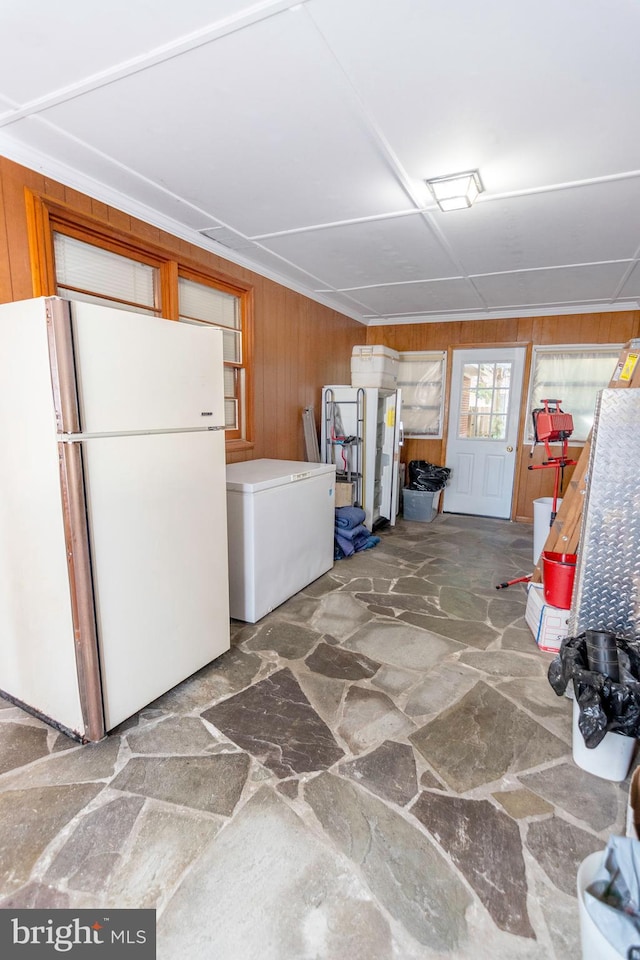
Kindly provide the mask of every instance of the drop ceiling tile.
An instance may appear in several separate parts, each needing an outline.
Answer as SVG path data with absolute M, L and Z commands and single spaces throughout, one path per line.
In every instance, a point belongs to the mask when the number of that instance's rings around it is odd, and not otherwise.
M 640 298 L 640 264 L 636 263 L 620 291 L 619 296 L 621 299 L 634 298 Z
M 489 308 L 524 307 L 547 306 L 585 302 L 606 303 L 612 300 L 616 290 L 629 265 L 622 263 L 612 263 L 584 266 L 537 270 L 498 275 L 475 277 L 473 281 Z
M 404 191 L 396 181 L 362 121 L 342 73 L 302 11 L 296 14 L 287 11 L 178 57 L 47 110 L 43 116 L 98 151 L 212 213 L 231 227 L 250 236 L 317 223 L 348 219 L 411 208 Z
M 3 3 L 0 37 L 0 91 L 21 105 L 83 80 L 130 59 L 147 55 L 154 49 L 228 18 L 245 9 L 254 7 L 250 0 L 190 0 L 180 3 L 133 3 L 129 0 L 110 0 L 102 5 L 83 0 L 65 0 L 64 8 L 50 0 L 29 0 L 28 4 Z
M 469 210 L 430 214 L 461 265 L 465 274 L 474 274 L 570 264 L 576 264 L 633 258 L 640 246 L 640 177 L 486 202 L 479 201 Z
M 39 158 L 30 165 L 47 171 L 48 175 L 79 190 L 144 219 L 146 215 L 138 207 L 148 207 L 151 215 L 156 212 L 175 221 L 178 225 L 197 230 L 205 223 L 211 223 L 214 219 L 210 211 L 204 210 L 171 193 L 161 185 L 155 184 L 126 169 L 64 134 L 54 126 L 36 117 L 30 117 L 12 124 L 10 138 L 6 129 L 0 131 L 0 152 L 20 163 L 27 163 L 19 153 L 26 150 Z
M 605 18 L 599 3 L 581 4 L 578 17 L 575 4 L 541 0 L 534 5 L 513 3 L 509 0 L 474 0 L 438 5 L 405 0 L 375 5 L 375 15 L 370 0 L 312 0 L 308 8 L 410 177 L 425 178 L 479 167 L 488 191 L 503 192 L 586 179 L 639 168 L 640 128 L 635 121 L 640 72 L 636 41 L 640 30 L 640 7 L 625 0 L 612 0 Z
M 362 285 L 431 279 L 441 276 L 456 276 L 460 271 L 437 240 L 420 214 L 339 226 L 262 240 L 262 244 L 304 269 L 321 277 L 327 285 L 341 288 Z
M 370 312 L 391 317 L 399 315 L 465 310 L 484 310 L 484 305 L 469 281 L 461 279 L 435 281 L 375 287 L 349 291 L 349 295 L 359 300 Z

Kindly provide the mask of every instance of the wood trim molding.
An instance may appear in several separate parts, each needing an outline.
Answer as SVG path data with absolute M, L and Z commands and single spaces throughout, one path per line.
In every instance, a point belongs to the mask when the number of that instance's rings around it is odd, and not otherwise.
M 49 296 L 55 295 L 56 288 L 52 241 L 52 233 L 48 206 L 42 197 L 25 187 L 24 189 L 25 197 L 29 250 L 33 291 L 33 297 Z

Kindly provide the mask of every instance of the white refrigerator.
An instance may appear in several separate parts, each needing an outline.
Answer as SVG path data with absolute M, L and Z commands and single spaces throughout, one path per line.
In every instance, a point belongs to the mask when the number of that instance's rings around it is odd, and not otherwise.
M 100 740 L 105 733 L 228 649 L 229 629 L 226 523 L 222 333 L 219 329 L 175 322 L 88 303 L 44 298 L 0 305 L 0 421 L 6 449 L 0 475 L 0 692 L 61 730 L 85 741 Z
M 401 401 L 401 390 L 341 385 L 330 385 L 322 388 L 321 453 L 323 461 L 336 465 L 336 482 L 345 481 L 353 484 L 354 500 L 365 512 L 365 525 L 372 531 L 386 521 L 395 526 L 399 505 L 399 474 L 400 448 L 402 444 Z
M 227 465 L 227 497 L 230 587 L 230 613 L 233 618 L 253 623 L 332 568 L 334 559 L 335 493 L 335 467 L 323 463 L 288 461 L 264 458 Z

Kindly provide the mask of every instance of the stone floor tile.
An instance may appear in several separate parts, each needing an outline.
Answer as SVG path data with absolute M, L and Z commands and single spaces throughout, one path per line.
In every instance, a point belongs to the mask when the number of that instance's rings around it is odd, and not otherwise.
M 302 593 L 299 593 L 283 603 L 271 612 L 270 620 L 272 621 L 281 619 L 295 623 L 307 624 L 311 619 L 318 608 L 320 600 Z M 258 624 L 258 630 L 263 628 Z
M 401 576 L 391 588 L 391 592 L 403 595 L 410 594 L 415 594 L 419 596 L 437 597 L 439 593 L 439 587 L 418 576 Z
M 205 751 L 215 743 L 215 739 L 199 718 L 181 717 L 171 717 L 154 724 L 134 729 L 126 734 L 126 741 L 133 754 L 166 754 L 191 755 Z
M 230 816 L 239 800 L 249 772 L 249 757 L 243 753 L 229 753 L 210 756 L 176 757 L 135 757 L 130 759 L 111 784 L 112 788 L 224 816 Z
M 408 745 L 388 740 L 370 753 L 353 761 L 340 764 L 338 771 L 366 787 L 381 798 L 403 806 L 415 797 L 417 790 L 416 764 L 412 748 Z
M 417 683 L 422 675 L 418 672 L 384 664 L 380 668 L 371 679 L 371 685 L 380 689 L 389 694 L 392 698 L 397 696 Z
M 158 960 L 187 957 L 191 960 L 297 960 L 393 960 L 399 955 L 388 921 L 349 862 L 320 840 L 273 791 L 263 787 L 204 850 L 171 899 L 158 922 Z M 296 855 L 282 855 L 293 850 Z
M 449 618 L 440 613 L 435 616 L 420 614 L 409 613 L 400 615 L 400 619 L 437 634 L 483 650 L 496 642 L 500 636 L 499 632 L 486 624 L 473 621 Z
M 524 628 L 509 626 L 502 631 L 500 645 L 503 650 L 513 650 L 518 652 L 529 653 L 537 651 L 541 658 L 541 660 L 547 664 L 553 659 L 553 655 L 546 654 L 538 648 L 532 633 L 528 626 Z
M 491 623 L 494 627 L 504 628 L 513 623 L 524 616 L 526 605 L 526 598 L 516 599 L 514 594 L 508 598 L 503 594 L 490 601 L 488 607 L 488 616 Z
M 415 724 L 396 708 L 391 699 L 383 693 L 354 685 L 349 688 L 343 705 L 342 717 L 337 728 L 337 732 L 353 753 L 361 753 L 385 739 L 405 736 L 415 729 Z
M 343 756 L 343 751 L 336 742 L 329 728 L 311 706 L 291 671 L 283 669 L 249 688 L 204 712 L 202 716 L 232 740 L 269 768 L 281 779 L 300 773 L 325 769 Z
M 194 861 L 210 843 L 223 825 L 224 821 L 214 817 L 198 817 L 181 809 L 158 808 L 147 805 L 139 817 L 135 837 L 126 858 L 120 858 L 111 874 L 104 892 L 108 904 L 114 907 L 129 908 L 158 908 L 173 891 L 179 880 Z
M 442 586 L 439 599 L 440 609 L 449 616 L 453 616 L 465 620 L 471 620 L 475 622 L 484 622 L 487 618 L 487 601 L 468 591 L 450 586 Z
M 295 674 L 302 691 L 309 701 L 311 706 L 332 730 L 336 722 L 338 714 L 347 685 L 345 681 L 331 678 L 302 669 L 296 669 Z
M 419 613 L 434 611 L 438 609 L 433 599 L 413 594 L 400 594 L 396 592 L 382 594 L 355 594 L 356 598 L 362 602 L 368 604 L 370 609 L 372 605 L 382 612 L 401 611 L 411 611 Z
M 283 658 L 290 659 L 297 659 L 305 657 L 320 639 L 321 635 L 318 631 L 310 629 L 301 625 L 272 619 L 258 630 L 255 636 L 244 644 L 245 650 L 258 651 L 273 651 Z
M 584 858 L 591 853 L 605 848 L 607 842 L 595 836 L 556 816 L 549 819 L 531 822 L 527 827 L 526 846 L 549 878 L 558 889 L 571 896 L 576 896 L 576 879 L 578 867 Z
M 340 589 L 342 585 L 341 581 L 333 576 L 331 573 L 327 573 L 322 576 L 303 588 L 303 594 L 312 597 L 322 597 L 331 592 Z
M 500 650 L 482 651 L 473 650 L 461 652 L 458 661 L 494 677 L 507 678 L 532 677 L 546 680 L 545 665 L 534 655 L 526 657 L 513 652 Z
M 478 675 L 457 660 L 448 660 L 435 667 L 418 683 L 411 690 L 404 709 L 407 714 L 412 717 L 437 715 L 457 701 L 475 686 L 478 681 Z
M 111 736 L 101 741 L 80 746 L 73 741 L 75 749 L 55 754 L 28 767 L 7 773 L 3 782 L 5 789 L 17 790 L 22 788 L 69 783 L 77 783 L 96 780 L 106 780 L 114 775 L 120 747 L 120 736 Z
M 45 727 L 31 726 L 19 723 L 4 723 L 1 728 L 0 745 L 0 775 L 12 769 L 27 765 L 33 761 L 49 753 L 48 744 L 48 732 Z
M 7 897 L 0 899 L 0 909 L 65 909 L 71 906 L 71 895 L 61 891 L 49 885 L 36 881 L 26 885 Z
M 487 685 L 481 681 L 456 703 L 409 737 L 410 741 L 448 785 L 460 793 L 499 779 L 506 774 L 520 772 L 565 755 L 569 750 L 564 743 Z
M 313 629 L 322 634 L 329 634 L 340 640 L 344 639 L 352 634 L 362 625 L 366 623 L 371 619 L 371 615 L 361 603 L 357 602 L 356 596 L 350 593 L 340 592 L 328 595 L 321 600 L 310 622 Z
M 541 908 L 549 932 L 556 957 L 560 960 L 582 960 L 583 955 L 580 946 L 579 917 L 575 899 L 564 894 L 547 884 L 540 882 L 535 885 L 535 897 Z
M 0 794 L 0 895 L 7 895 L 14 892 L 29 880 L 33 868 L 48 845 L 70 822 L 102 789 L 102 784 L 83 783 L 78 784 L 35 787 L 31 789 L 7 790 Z
M 143 797 L 120 797 L 98 807 L 82 817 L 62 848 L 54 858 L 44 876 L 45 881 L 55 886 L 64 882 L 64 886 L 101 894 L 111 873 L 121 856 L 121 851 L 131 832 L 145 801 Z
M 306 666 L 312 671 L 332 678 L 356 681 L 373 677 L 379 668 L 380 664 L 361 654 L 353 653 L 321 642 L 305 660 Z
M 516 789 L 497 792 L 491 794 L 513 819 L 522 819 L 547 814 L 553 812 L 553 806 L 539 796 L 527 789 Z
M 542 771 L 520 776 L 519 780 L 526 787 L 551 803 L 581 820 L 596 832 L 614 827 L 621 813 L 622 798 L 616 783 L 589 774 L 572 762 L 566 762 Z
M 412 626 L 391 621 L 380 622 L 376 621 L 363 627 L 343 644 L 347 649 L 363 653 L 374 660 L 394 666 L 414 670 L 428 670 L 441 660 L 444 656 L 462 649 L 461 644 L 437 636 Z
M 424 791 L 409 810 L 436 839 L 464 875 L 500 929 L 522 937 L 535 937 L 527 909 L 527 883 L 519 829 L 512 819 L 486 800 L 468 800 Z
M 418 942 L 443 953 L 453 952 L 468 936 L 465 915 L 471 897 L 454 871 L 427 837 L 378 799 L 370 796 L 353 784 L 325 772 L 304 785 L 304 798 L 339 849 L 359 867 L 376 898 L 409 932 Z

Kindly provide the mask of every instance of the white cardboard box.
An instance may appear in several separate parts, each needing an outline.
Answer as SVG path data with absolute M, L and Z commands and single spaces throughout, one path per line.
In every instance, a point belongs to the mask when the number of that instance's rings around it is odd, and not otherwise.
M 351 361 L 351 371 L 352 387 L 373 387 L 391 389 L 396 389 L 397 385 L 399 358 L 398 352 L 382 345 L 364 345 L 353 347 Z
M 568 635 L 569 610 L 557 608 L 544 602 L 543 585 L 529 582 L 525 619 L 531 630 L 540 650 L 555 653 L 559 651 L 562 639 Z

